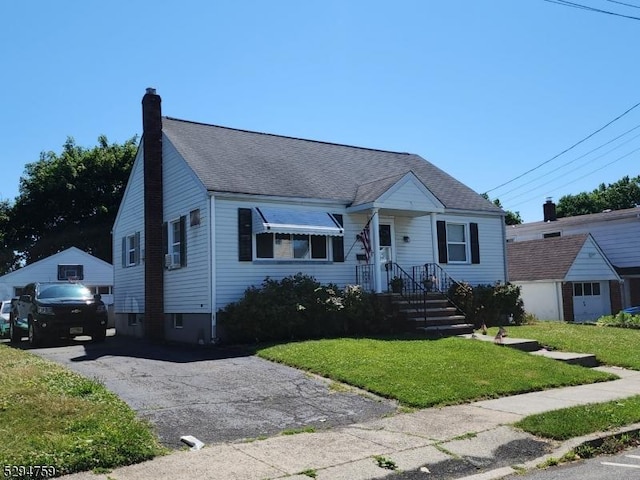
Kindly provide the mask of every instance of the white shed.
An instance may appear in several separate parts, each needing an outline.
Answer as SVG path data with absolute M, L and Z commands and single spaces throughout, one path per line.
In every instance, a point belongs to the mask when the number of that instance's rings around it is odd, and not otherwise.
M 88 287 L 95 293 L 100 293 L 105 304 L 109 305 L 113 304 L 113 268 L 111 264 L 89 254 L 75 247 L 71 247 L 65 250 L 33 263 L 0 277 L 0 300 L 6 300 L 21 294 L 21 290 L 26 284 L 34 282 L 70 281 L 77 281 Z

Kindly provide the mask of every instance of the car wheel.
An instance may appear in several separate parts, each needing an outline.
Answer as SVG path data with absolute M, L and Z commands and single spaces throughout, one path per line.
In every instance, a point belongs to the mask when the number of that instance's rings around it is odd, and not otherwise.
M 28 335 L 29 342 L 30 346 L 34 347 L 38 347 L 42 342 L 40 336 L 32 322 L 29 322 Z
M 13 343 L 17 343 L 21 342 L 22 338 L 21 332 L 20 329 L 16 328 L 14 325 L 13 319 L 11 319 L 10 324 L 9 332 L 10 340 Z
M 92 341 L 96 343 L 104 342 L 106 338 L 106 329 L 102 329 L 92 335 Z

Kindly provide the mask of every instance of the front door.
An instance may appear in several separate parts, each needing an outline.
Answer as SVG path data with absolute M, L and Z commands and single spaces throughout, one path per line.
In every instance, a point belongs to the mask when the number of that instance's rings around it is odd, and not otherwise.
M 393 219 L 385 218 L 381 218 L 379 226 L 380 252 L 380 261 L 382 284 L 383 282 L 382 289 L 384 292 L 388 287 L 387 283 L 388 281 L 386 268 L 388 262 L 395 262 L 394 240 L 393 242 L 394 234 L 394 230 Z
M 574 313 L 574 322 L 582 322 L 593 321 L 597 319 L 601 316 L 610 313 L 610 309 L 606 308 L 605 296 L 600 282 L 574 282 L 573 287 L 574 293 L 573 297 Z

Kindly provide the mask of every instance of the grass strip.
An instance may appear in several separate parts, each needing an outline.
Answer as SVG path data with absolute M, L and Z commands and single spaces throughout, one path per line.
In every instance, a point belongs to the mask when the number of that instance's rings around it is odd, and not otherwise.
M 608 374 L 558 362 L 490 343 L 456 338 L 446 338 L 438 340 L 414 340 L 357 338 L 341 338 L 288 343 L 259 349 L 257 353 L 261 357 L 299 368 L 397 400 L 405 406 L 422 408 L 449 405 L 563 386 L 591 383 L 617 378 Z
M 97 381 L 87 379 L 60 366 L 24 351 L 0 344 L 0 439 L 0 465 L 38 466 L 44 465 L 56 468 L 57 475 L 97 469 L 107 469 L 140 462 L 152 458 L 165 452 L 158 442 L 149 424 L 137 418 L 135 414 L 126 404 Z
M 535 435 L 546 438 L 558 440 L 565 440 L 598 432 L 604 432 L 624 426 L 640 422 L 640 396 L 634 396 L 628 398 L 602 403 L 571 407 L 533 415 L 526 417 L 515 424 L 516 427 Z

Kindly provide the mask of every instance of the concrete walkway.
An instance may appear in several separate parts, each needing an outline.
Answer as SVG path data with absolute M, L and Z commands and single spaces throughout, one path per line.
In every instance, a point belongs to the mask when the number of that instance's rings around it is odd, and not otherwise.
M 598 366 L 601 370 L 617 374 L 621 379 L 608 382 L 549 390 L 442 408 L 433 408 L 316 432 L 274 437 L 242 443 L 213 444 L 196 451 L 180 451 L 140 464 L 116 469 L 107 475 L 87 473 L 76 474 L 64 477 L 69 480 L 114 480 L 183 479 L 258 480 L 286 478 L 290 480 L 307 480 L 312 477 L 322 480 L 359 480 L 384 478 L 390 475 L 393 480 L 466 478 L 476 480 L 498 479 L 516 473 L 512 465 L 534 466 L 550 455 L 557 458 L 584 439 L 577 439 L 561 444 L 540 439 L 508 426 L 528 415 L 578 405 L 620 399 L 640 393 L 640 372 Z

